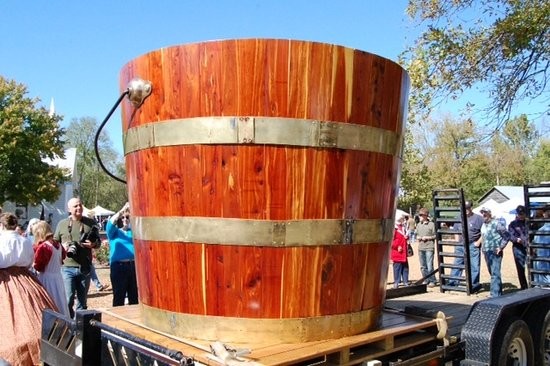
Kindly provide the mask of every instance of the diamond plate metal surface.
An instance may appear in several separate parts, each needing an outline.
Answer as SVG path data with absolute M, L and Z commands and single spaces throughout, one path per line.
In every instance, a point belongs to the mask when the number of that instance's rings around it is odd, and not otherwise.
M 465 355 L 467 360 L 474 360 L 488 364 L 490 363 L 491 353 L 492 337 L 501 314 L 502 307 L 498 305 L 490 303 L 479 303 L 474 305 L 467 322 L 462 329 L 461 338 L 466 341 Z

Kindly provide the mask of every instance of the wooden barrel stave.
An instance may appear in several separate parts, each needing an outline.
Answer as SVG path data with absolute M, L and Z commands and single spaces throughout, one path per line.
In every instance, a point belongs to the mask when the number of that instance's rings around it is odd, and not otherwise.
M 344 246 L 333 246 L 298 248 L 268 248 L 216 245 L 206 245 L 189 243 L 183 244 L 138 241 L 136 248 L 139 253 L 138 268 L 163 268 L 159 273 L 140 277 L 140 293 L 142 302 L 147 305 L 176 312 L 233 317 L 264 318 L 287 318 L 310 317 L 355 312 L 374 307 L 385 294 L 385 286 L 378 286 L 379 281 L 385 278 L 388 262 L 386 244 L 349 245 L 350 249 Z M 140 255 L 144 253 L 156 253 L 162 251 L 163 255 Z M 348 272 L 357 273 L 358 277 L 346 276 Z M 384 262 L 386 270 L 380 270 Z M 204 270 L 209 271 L 205 279 Z M 203 293 L 209 294 L 205 300 Z
M 396 157 L 352 151 L 326 151 L 298 148 L 272 148 L 267 158 L 266 147 L 244 146 L 179 146 L 172 148 L 155 148 L 126 155 L 130 198 L 139 204 L 133 208 L 136 215 L 163 216 L 181 215 L 284 220 L 311 218 L 339 218 L 392 217 L 392 207 L 385 207 L 394 194 L 394 187 L 390 182 L 397 175 L 392 170 L 396 163 Z M 152 177 L 167 177 L 167 179 L 151 179 L 145 185 L 133 167 L 139 167 Z M 165 202 L 170 204 L 145 204 L 148 202 Z
M 282 116 L 336 121 L 347 123 L 367 124 L 392 130 L 399 130 L 406 107 L 408 78 L 402 69 L 393 62 L 372 54 L 339 46 L 286 40 L 230 40 L 171 47 L 151 52 L 128 63 L 121 72 L 121 87 L 125 89 L 127 84 L 134 76 L 149 75 L 151 80 L 157 81 L 155 91 L 137 112 L 130 104 L 123 106 L 123 115 L 130 117 L 135 111 L 137 117 L 130 122 L 131 127 L 149 120 L 140 116 L 154 116 L 155 121 L 194 116 L 233 115 Z M 230 52 L 226 49 L 254 49 L 253 55 L 248 52 Z M 181 90 L 192 90 L 197 92 L 182 94 Z M 332 57 L 315 55 L 328 53 Z M 215 77 L 223 74 L 223 79 Z M 389 119 L 390 115 L 398 117 Z
M 160 122 L 209 116 L 278 117 L 323 121 L 376 127 L 395 133 L 398 142 L 393 153 L 349 149 L 265 144 L 182 144 L 126 150 L 128 188 L 134 217 L 196 217 L 233 218 L 241 220 L 332 220 L 391 219 L 393 215 L 408 82 L 405 72 L 392 62 L 364 52 L 326 44 L 284 40 L 230 40 L 171 47 L 151 52 L 128 63 L 121 72 L 121 86 L 136 76 L 153 81 L 153 93 L 139 109 L 123 105 L 123 132 L 146 128 Z M 207 324 L 214 329 L 203 333 L 210 339 L 235 340 L 239 323 L 245 339 L 261 328 L 266 335 L 288 341 L 303 341 L 353 334 L 374 327 L 384 300 L 388 261 L 388 238 L 353 244 L 282 247 L 243 245 L 212 244 L 189 241 L 147 240 L 137 237 L 135 241 L 140 297 L 151 326 L 181 336 L 195 336 L 190 324 Z M 277 320 L 256 326 L 248 320 Z M 324 333 L 322 326 L 332 328 Z

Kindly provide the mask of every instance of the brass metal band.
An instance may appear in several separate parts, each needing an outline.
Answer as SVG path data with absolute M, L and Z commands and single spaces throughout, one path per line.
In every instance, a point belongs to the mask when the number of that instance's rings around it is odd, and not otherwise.
M 252 338 L 258 343 L 276 340 L 283 343 L 308 342 L 318 340 L 338 338 L 366 332 L 374 328 L 377 324 L 382 308 L 377 308 L 351 313 L 304 318 L 245 318 L 197 315 L 173 312 L 141 304 L 143 311 L 143 321 L 148 327 L 177 337 L 210 340 L 231 339 L 232 342 L 249 342 Z
M 284 247 L 297 246 L 310 246 L 388 242 L 392 239 L 394 222 L 390 219 L 340 220 L 335 219 L 278 221 L 270 220 L 257 220 L 226 218 L 194 217 L 144 217 L 132 216 L 133 237 L 137 239 L 156 241 L 235 245 Z
M 315 120 L 274 117 L 196 117 L 155 122 L 129 128 L 124 135 L 124 150 L 125 154 L 154 147 L 199 144 L 262 144 L 285 145 L 308 147 L 348 149 L 381 153 L 392 155 L 399 154 L 401 149 L 397 145 L 400 137 L 395 132 L 379 128 L 349 123 L 333 122 Z

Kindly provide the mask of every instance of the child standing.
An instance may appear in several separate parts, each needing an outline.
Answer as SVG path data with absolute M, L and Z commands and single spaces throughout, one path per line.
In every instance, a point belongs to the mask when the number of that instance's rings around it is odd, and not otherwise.
M 38 273 L 38 278 L 57 306 L 61 314 L 69 317 L 69 312 L 63 278 L 61 274 L 61 266 L 66 256 L 66 252 L 63 246 L 58 242 L 53 239 L 54 234 L 49 224 L 44 221 L 40 221 L 33 226 L 33 232 L 37 244 L 35 254 L 33 266 Z
M 409 269 L 407 257 L 407 237 L 405 233 L 404 223 L 405 217 L 401 217 L 396 219 L 394 232 L 394 236 L 391 247 L 391 259 L 393 263 L 394 283 L 393 287 L 397 289 L 402 280 L 404 286 L 409 286 L 409 281 L 408 277 L 409 273 Z

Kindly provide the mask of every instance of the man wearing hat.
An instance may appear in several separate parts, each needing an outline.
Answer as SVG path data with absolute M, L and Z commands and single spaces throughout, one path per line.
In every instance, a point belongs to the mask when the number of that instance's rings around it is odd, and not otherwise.
M 526 222 L 526 207 L 520 204 L 516 209 L 516 218 L 509 225 L 508 229 L 510 236 L 510 240 L 513 245 L 513 254 L 521 290 L 527 289 L 528 285 L 525 273 L 525 267 L 526 263 L 528 232 Z
M 418 254 L 421 272 L 422 275 L 428 287 L 434 287 L 436 283 L 436 278 L 433 274 L 434 268 L 434 263 L 435 241 L 436 237 L 435 232 L 435 223 L 429 219 L 429 211 L 425 208 L 421 208 L 419 212 L 420 221 L 417 226 Z
M 509 235 L 506 229 L 506 224 L 504 218 L 496 219 L 492 214 L 490 209 L 484 206 L 480 211 L 484 219 L 484 223 L 481 229 L 481 233 L 482 251 L 484 256 L 488 271 L 491 277 L 490 282 L 490 297 L 502 296 L 502 285 L 501 268 L 503 255 L 503 251 L 509 240 Z

